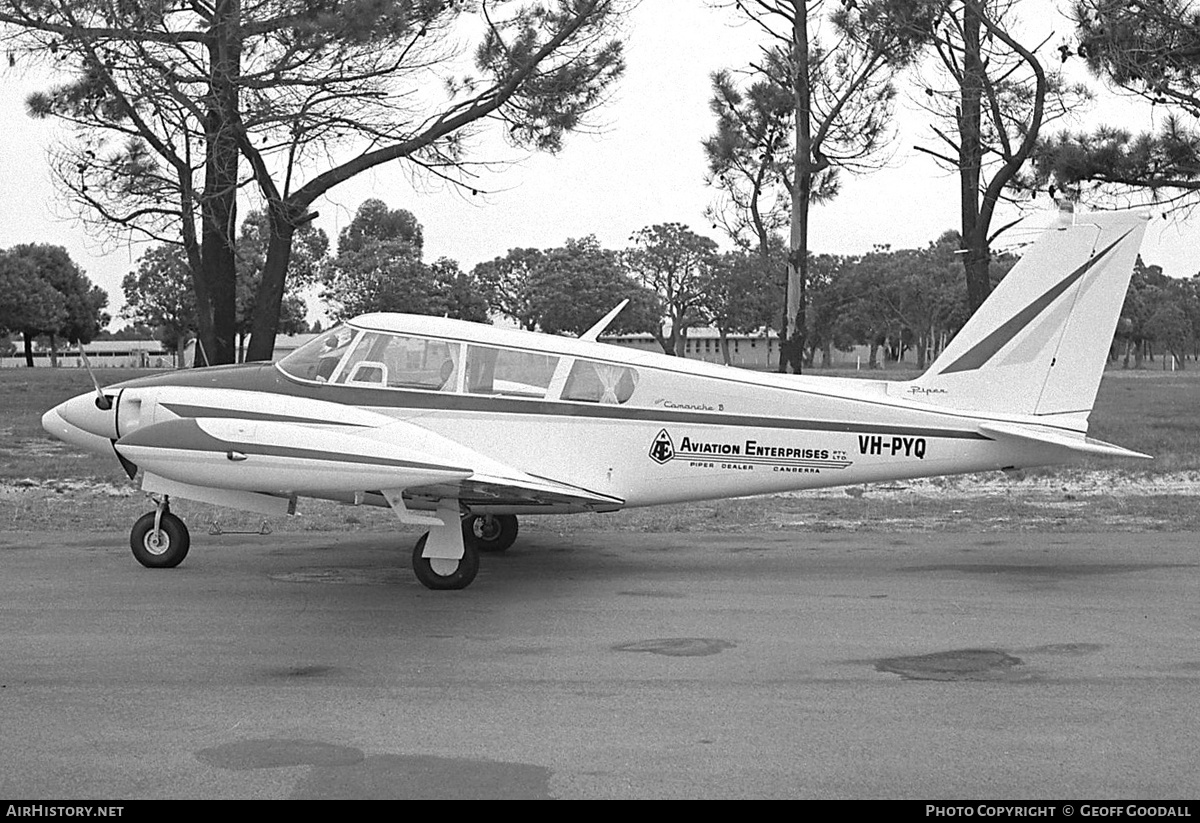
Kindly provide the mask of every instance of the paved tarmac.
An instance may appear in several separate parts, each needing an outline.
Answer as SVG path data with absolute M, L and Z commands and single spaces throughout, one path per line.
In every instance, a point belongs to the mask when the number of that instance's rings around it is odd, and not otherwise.
M 505 556 L 485 556 L 477 582 L 463 592 L 434 593 L 419 587 L 407 565 L 413 535 L 315 533 L 209 537 L 194 523 L 192 554 L 178 570 L 146 570 L 134 563 L 123 534 L 34 535 L 0 532 L 0 797 L 35 799 L 250 798 L 673 798 L 1164 799 L 1200 797 L 1200 541 L 1197 534 L 695 534 L 569 533 L 530 529 Z

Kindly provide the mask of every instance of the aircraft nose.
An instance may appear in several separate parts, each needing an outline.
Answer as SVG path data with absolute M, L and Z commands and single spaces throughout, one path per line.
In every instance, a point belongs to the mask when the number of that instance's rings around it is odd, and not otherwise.
M 107 410 L 98 406 L 99 399 L 95 393 L 87 393 L 75 397 L 57 406 L 43 417 L 43 427 L 58 437 L 58 433 L 47 428 L 47 418 L 56 413 L 62 421 L 88 434 L 108 440 L 117 439 L 115 401 L 115 396 L 106 395 L 109 401 Z

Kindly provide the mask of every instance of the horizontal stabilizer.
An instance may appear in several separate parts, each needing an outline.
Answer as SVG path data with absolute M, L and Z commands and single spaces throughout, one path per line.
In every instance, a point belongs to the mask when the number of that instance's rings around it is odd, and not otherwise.
M 1152 456 L 1078 434 L 1007 423 L 989 422 L 978 425 L 983 434 L 1004 438 L 1012 438 L 1039 445 L 1065 449 L 1084 454 L 1119 457 L 1152 459 Z

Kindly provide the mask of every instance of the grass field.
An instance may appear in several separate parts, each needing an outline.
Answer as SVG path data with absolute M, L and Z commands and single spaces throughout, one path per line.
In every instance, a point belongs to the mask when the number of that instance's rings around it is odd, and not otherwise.
M 74 368 L 11 368 L 0 370 L 0 479 L 114 479 L 121 474 L 120 468 L 111 461 L 62 444 L 46 435 L 41 426 L 41 416 L 49 409 L 69 398 L 94 388 L 85 370 Z M 98 378 L 102 384 L 131 379 L 151 372 L 121 369 L 99 371 Z
M 529 518 L 530 527 L 566 531 L 579 528 L 649 531 L 737 530 L 781 528 L 814 530 L 849 529 L 927 530 L 931 529 L 1082 530 L 1200 529 L 1200 371 L 1117 370 L 1106 372 L 1092 417 L 1092 436 L 1155 456 L 1151 462 L 1097 457 L 1072 466 L 1037 470 L 1009 478 L 996 474 L 937 479 L 883 487 L 863 487 L 625 512 L 584 518 Z M 140 492 L 128 481 L 115 460 L 88 454 L 49 438 L 40 427 L 40 415 L 61 401 L 92 388 L 84 370 L 64 369 L 0 369 L 0 528 L 22 530 L 125 529 L 146 507 Z M 348 508 L 319 503 L 304 506 L 307 517 L 278 524 L 283 530 L 392 530 L 398 525 L 388 511 Z M 254 516 L 188 503 L 193 515 L 237 529 L 256 520 Z M 100 373 L 102 383 L 130 379 L 144 372 L 113 370 Z

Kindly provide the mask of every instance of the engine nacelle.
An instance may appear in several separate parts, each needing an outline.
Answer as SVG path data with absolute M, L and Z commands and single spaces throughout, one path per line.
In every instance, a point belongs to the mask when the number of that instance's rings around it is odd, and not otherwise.
M 389 421 L 387 441 L 344 431 L 284 422 L 230 418 L 178 418 L 141 426 L 120 438 L 114 446 L 120 455 L 149 472 L 181 483 L 275 494 L 314 494 L 417 487 L 442 482 L 456 482 L 472 475 L 473 469 L 427 449 L 405 445 L 405 439 L 428 447 L 430 432 L 400 421 Z M 411 429 L 411 438 L 404 437 L 406 429 Z

